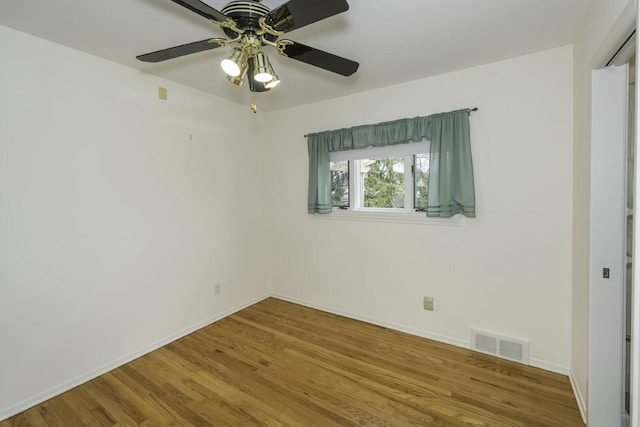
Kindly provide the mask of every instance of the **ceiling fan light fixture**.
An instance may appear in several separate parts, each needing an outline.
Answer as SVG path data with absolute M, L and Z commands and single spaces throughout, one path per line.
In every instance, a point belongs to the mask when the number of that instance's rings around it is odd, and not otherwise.
M 277 86 L 280 82 L 280 80 L 277 75 L 273 74 L 273 79 L 268 82 L 265 83 L 265 87 L 269 89 L 271 89 Z
M 273 79 L 273 75 L 270 73 L 273 71 L 269 63 L 267 56 L 262 52 L 258 52 L 254 57 L 254 64 L 255 68 L 254 75 L 254 79 L 259 82 L 264 83 L 271 81 Z
M 246 68 L 247 68 L 245 55 L 242 49 L 235 47 L 231 52 L 221 63 L 221 67 L 228 76 L 235 77 L 241 76 L 244 73 L 246 73 Z
M 236 76 L 238 77 L 229 76 L 228 74 L 227 78 L 230 82 L 237 86 L 242 86 L 244 82 L 244 76 Z
M 269 74 L 273 77 L 269 81 L 265 82 L 265 87 L 269 89 L 271 89 L 275 87 L 280 83 L 280 79 L 279 78 L 273 69 L 273 68 L 269 62 L 268 66 L 268 70 Z

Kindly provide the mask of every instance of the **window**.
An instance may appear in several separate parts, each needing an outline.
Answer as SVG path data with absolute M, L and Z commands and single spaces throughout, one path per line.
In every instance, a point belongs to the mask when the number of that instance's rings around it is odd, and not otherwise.
M 309 156 L 307 213 L 352 220 L 361 219 L 376 221 L 380 218 L 393 222 L 417 222 L 418 217 L 449 219 L 460 215 L 475 219 L 475 195 L 470 142 L 469 116 L 470 108 L 408 119 L 401 119 L 375 124 L 315 133 L 307 135 L 307 144 Z M 345 165 L 337 162 L 346 162 L 348 183 L 345 183 Z M 413 212 L 426 206 L 426 212 Z M 332 191 L 332 173 L 333 169 L 334 186 Z M 422 142 L 405 142 L 418 139 Z
M 429 167 L 429 142 L 421 142 L 381 147 L 334 152 L 330 153 L 331 187 L 332 206 L 339 209 L 363 211 L 402 212 L 409 212 L 426 209 Z

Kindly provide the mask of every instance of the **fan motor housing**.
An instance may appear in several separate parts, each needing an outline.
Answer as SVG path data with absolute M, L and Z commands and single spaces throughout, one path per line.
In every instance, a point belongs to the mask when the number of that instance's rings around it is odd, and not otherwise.
M 250 0 L 248 1 L 233 1 L 224 6 L 221 10 L 221 12 L 234 21 L 238 28 L 249 31 L 256 31 L 260 29 L 259 23 L 258 22 L 260 18 L 265 17 L 270 11 L 271 9 L 261 4 L 259 0 Z M 223 30 L 228 37 L 233 38 L 237 37 L 237 33 L 230 29 L 225 27 Z M 277 37 L 266 33 L 263 37 L 273 42 Z

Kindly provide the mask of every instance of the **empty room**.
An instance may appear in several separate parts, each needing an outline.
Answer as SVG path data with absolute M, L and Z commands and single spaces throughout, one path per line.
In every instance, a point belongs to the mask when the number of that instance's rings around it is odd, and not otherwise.
M 0 3 L 0 407 L 0 426 L 42 426 L 640 426 L 640 296 L 635 265 L 636 135 L 636 45 L 637 0 L 408 0 L 400 2 L 373 0 L 23 0 Z

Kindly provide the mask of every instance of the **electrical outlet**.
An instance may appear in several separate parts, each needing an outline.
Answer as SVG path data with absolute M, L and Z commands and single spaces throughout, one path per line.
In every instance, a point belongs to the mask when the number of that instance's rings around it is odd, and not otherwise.
M 423 299 L 423 308 L 426 310 L 433 311 L 434 309 L 434 301 L 433 297 L 431 297 L 425 296 Z
M 221 293 L 221 284 L 216 284 L 214 288 L 214 295 L 220 295 Z

